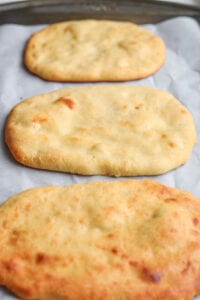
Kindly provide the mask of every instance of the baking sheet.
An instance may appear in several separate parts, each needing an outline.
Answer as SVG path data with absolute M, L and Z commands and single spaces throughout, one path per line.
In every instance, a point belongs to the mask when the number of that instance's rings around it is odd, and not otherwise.
M 23 1 L 5 4 L 0 4 L 0 24 L 9 24 L 16 23 L 14 24 L 32 25 L 45 24 L 68 20 L 93 18 L 100 19 L 128 20 L 140 24 L 153 24 L 173 17 L 182 16 L 189 16 L 200 20 L 200 5 L 199 0 L 174 0 L 170 1 L 166 0 L 128 0 L 124 1 L 118 0 L 78 0 L 74 1 L 68 0 L 30 0 L 28 1 Z
M 0 202 L 2 203 L 10 196 L 23 190 L 34 187 L 50 185 L 67 185 L 73 183 L 81 183 L 89 181 L 102 180 L 119 180 L 119 178 L 96 176 L 80 176 L 54 172 L 32 169 L 21 165 L 14 161 L 4 143 L 4 128 L 6 119 L 11 109 L 22 100 L 37 94 L 49 92 L 63 87 L 77 85 L 63 83 L 47 82 L 29 73 L 23 66 L 23 53 L 25 44 L 30 35 L 45 26 L 0 25 L 0 127 L 1 131 L 0 150 Z M 170 92 L 182 102 L 193 114 L 198 132 L 200 133 L 200 27 L 198 22 L 192 18 L 184 17 L 179 17 L 153 25 L 145 25 L 144 27 L 161 36 L 165 41 L 167 48 L 167 59 L 166 63 L 157 73 L 147 79 L 124 83 L 132 85 L 144 85 L 166 90 Z M 200 143 L 199 138 L 197 143 L 188 162 L 183 166 L 166 174 L 159 176 L 150 177 L 172 187 L 188 190 L 200 198 Z M 4 289 L 0 287 L 0 300 L 16 299 Z

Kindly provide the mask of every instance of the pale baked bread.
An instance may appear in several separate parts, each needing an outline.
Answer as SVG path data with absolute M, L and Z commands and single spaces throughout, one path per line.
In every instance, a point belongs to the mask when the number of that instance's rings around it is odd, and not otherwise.
M 132 23 L 101 20 L 83 20 L 81 21 L 72 21 L 54 24 L 34 34 L 29 40 L 25 50 L 25 64 L 30 71 L 47 80 L 54 81 L 69 81 L 73 82 L 80 81 L 114 81 L 131 80 L 145 77 L 150 75 L 157 71 L 164 63 L 166 52 L 164 43 L 160 38 L 149 31 Z
M 37 168 L 89 175 L 96 174 L 112 175 L 116 176 L 147 175 L 161 174 L 179 166 L 188 159 L 196 139 L 196 132 L 192 117 L 188 110 L 171 95 L 166 92 L 145 87 L 121 85 L 101 85 L 80 87 L 58 90 L 51 93 L 37 96 L 18 104 L 11 113 L 7 122 L 5 136 L 8 147 L 17 161 L 25 165 Z
M 4 285 L 20 297 L 25 299 L 82 300 L 175 300 L 189 300 L 200 291 L 200 202 L 189 193 L 170 188 L 153 181 L 133 181 L 100 182 L 74 185 L 67 187 L 51 187 L 32 189 L 12 197 L 4 204 L 0 208 L 0 284 Z

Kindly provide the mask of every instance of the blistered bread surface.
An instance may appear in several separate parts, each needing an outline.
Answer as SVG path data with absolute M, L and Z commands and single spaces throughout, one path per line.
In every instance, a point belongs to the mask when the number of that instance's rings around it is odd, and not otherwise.
M 139 300 L 188 300 L 200 292 L 200 201 L 188 193 L 167 187 L 157 182 L 151 181 L 133 181 L 100 182 L 74 185 L 66 187 L 55 187 L 37 188 L 23 192 L 12 197 L 0 207 L 0 284 L 7 287 L 22 299 L 87 300 Z
M 123 22 L 100 20 L 84 20 L 80 21 L 72 21 L 54 24 L 49 26 L 33 35 L 28 42 L 25 51 L 25 63 L 28 69 L 35 74 L 47 80 L 54 81 L 112 81 L 131 80 L 146 77 L 156 72 L 165 62 L 166 51 L 164 43 L 161 38 L 146 29 L 129 22 Z
M 46 94 L 33 97 L 17 105 L 12 111 L 7 121 L 5 134 L 6 142 L 15 159 L 25 165 L 37 168 L 89 175 L 99 174 L 116 176 L 147 175 L 161 174 L 179 166 L 187 161 L 191 153 L 193 146 L 196 141 L 196 132 L 193 119 L 189 111 L 169 93 L 147 87 L 122 85 L 102 85 L 79 87 L 59 90 Z

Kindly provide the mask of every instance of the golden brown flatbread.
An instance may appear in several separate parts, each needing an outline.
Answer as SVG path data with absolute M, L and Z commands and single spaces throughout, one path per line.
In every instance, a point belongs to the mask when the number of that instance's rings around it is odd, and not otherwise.
M 166 92 L 146 87 L 122 85 L 101 85 L 99 86 L 87 86 L 58 90 L 51 93 L 37 96 L 29 99 L 17 105 L 10 114 L 7 122 L 5 135 L 7 144 L 15 159 L 25 165 L 37 168 L 89 175 L 99 174 L 119 176 L 150 175 L 161 174 L 179 166 L 187 161 L 191 153 L 193 145 L 196 141 L 196 132 L 193 119 L 188 110 L 170 94 Z
M 167 187 L 157 182 L 151 181 L 129 181 L 101 182 L 74 185 L 66 187 L 48 187 L 29 190 L 12 197 L 0 207 L 0 284 L 6 286 L 22 299 L 87 300 L 117 300 L 121 299 L 132 300 L 191 300 L 194 295 L 200 293 L 200 201 L 187 192 Z
M 30 39 L 26 47 L 25 54 L 25 64 L 30 71 L 46 80 L 55 81 L 69 81 L 73 82 L 80 81 L 117 81 L 139 79 L 150 75 L 156 72 L 165 62 L 166 51 L 164 43 L 161 38 L 155 35 L 149 31 L 132 23 L 103 20 L 82 20 L 80 21 L 70 21 L 51 25 L 44 29 L 34 34 Z

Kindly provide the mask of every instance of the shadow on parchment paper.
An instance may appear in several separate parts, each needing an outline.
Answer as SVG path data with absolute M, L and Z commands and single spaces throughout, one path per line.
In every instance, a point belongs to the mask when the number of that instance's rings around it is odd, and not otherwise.
M 9 300 L 17 300 L 20 298 L 18 298 L 9 290 L 5 287 L 1 286 L 0 287 L 0 291 L 7 297 L 9 297 Z

